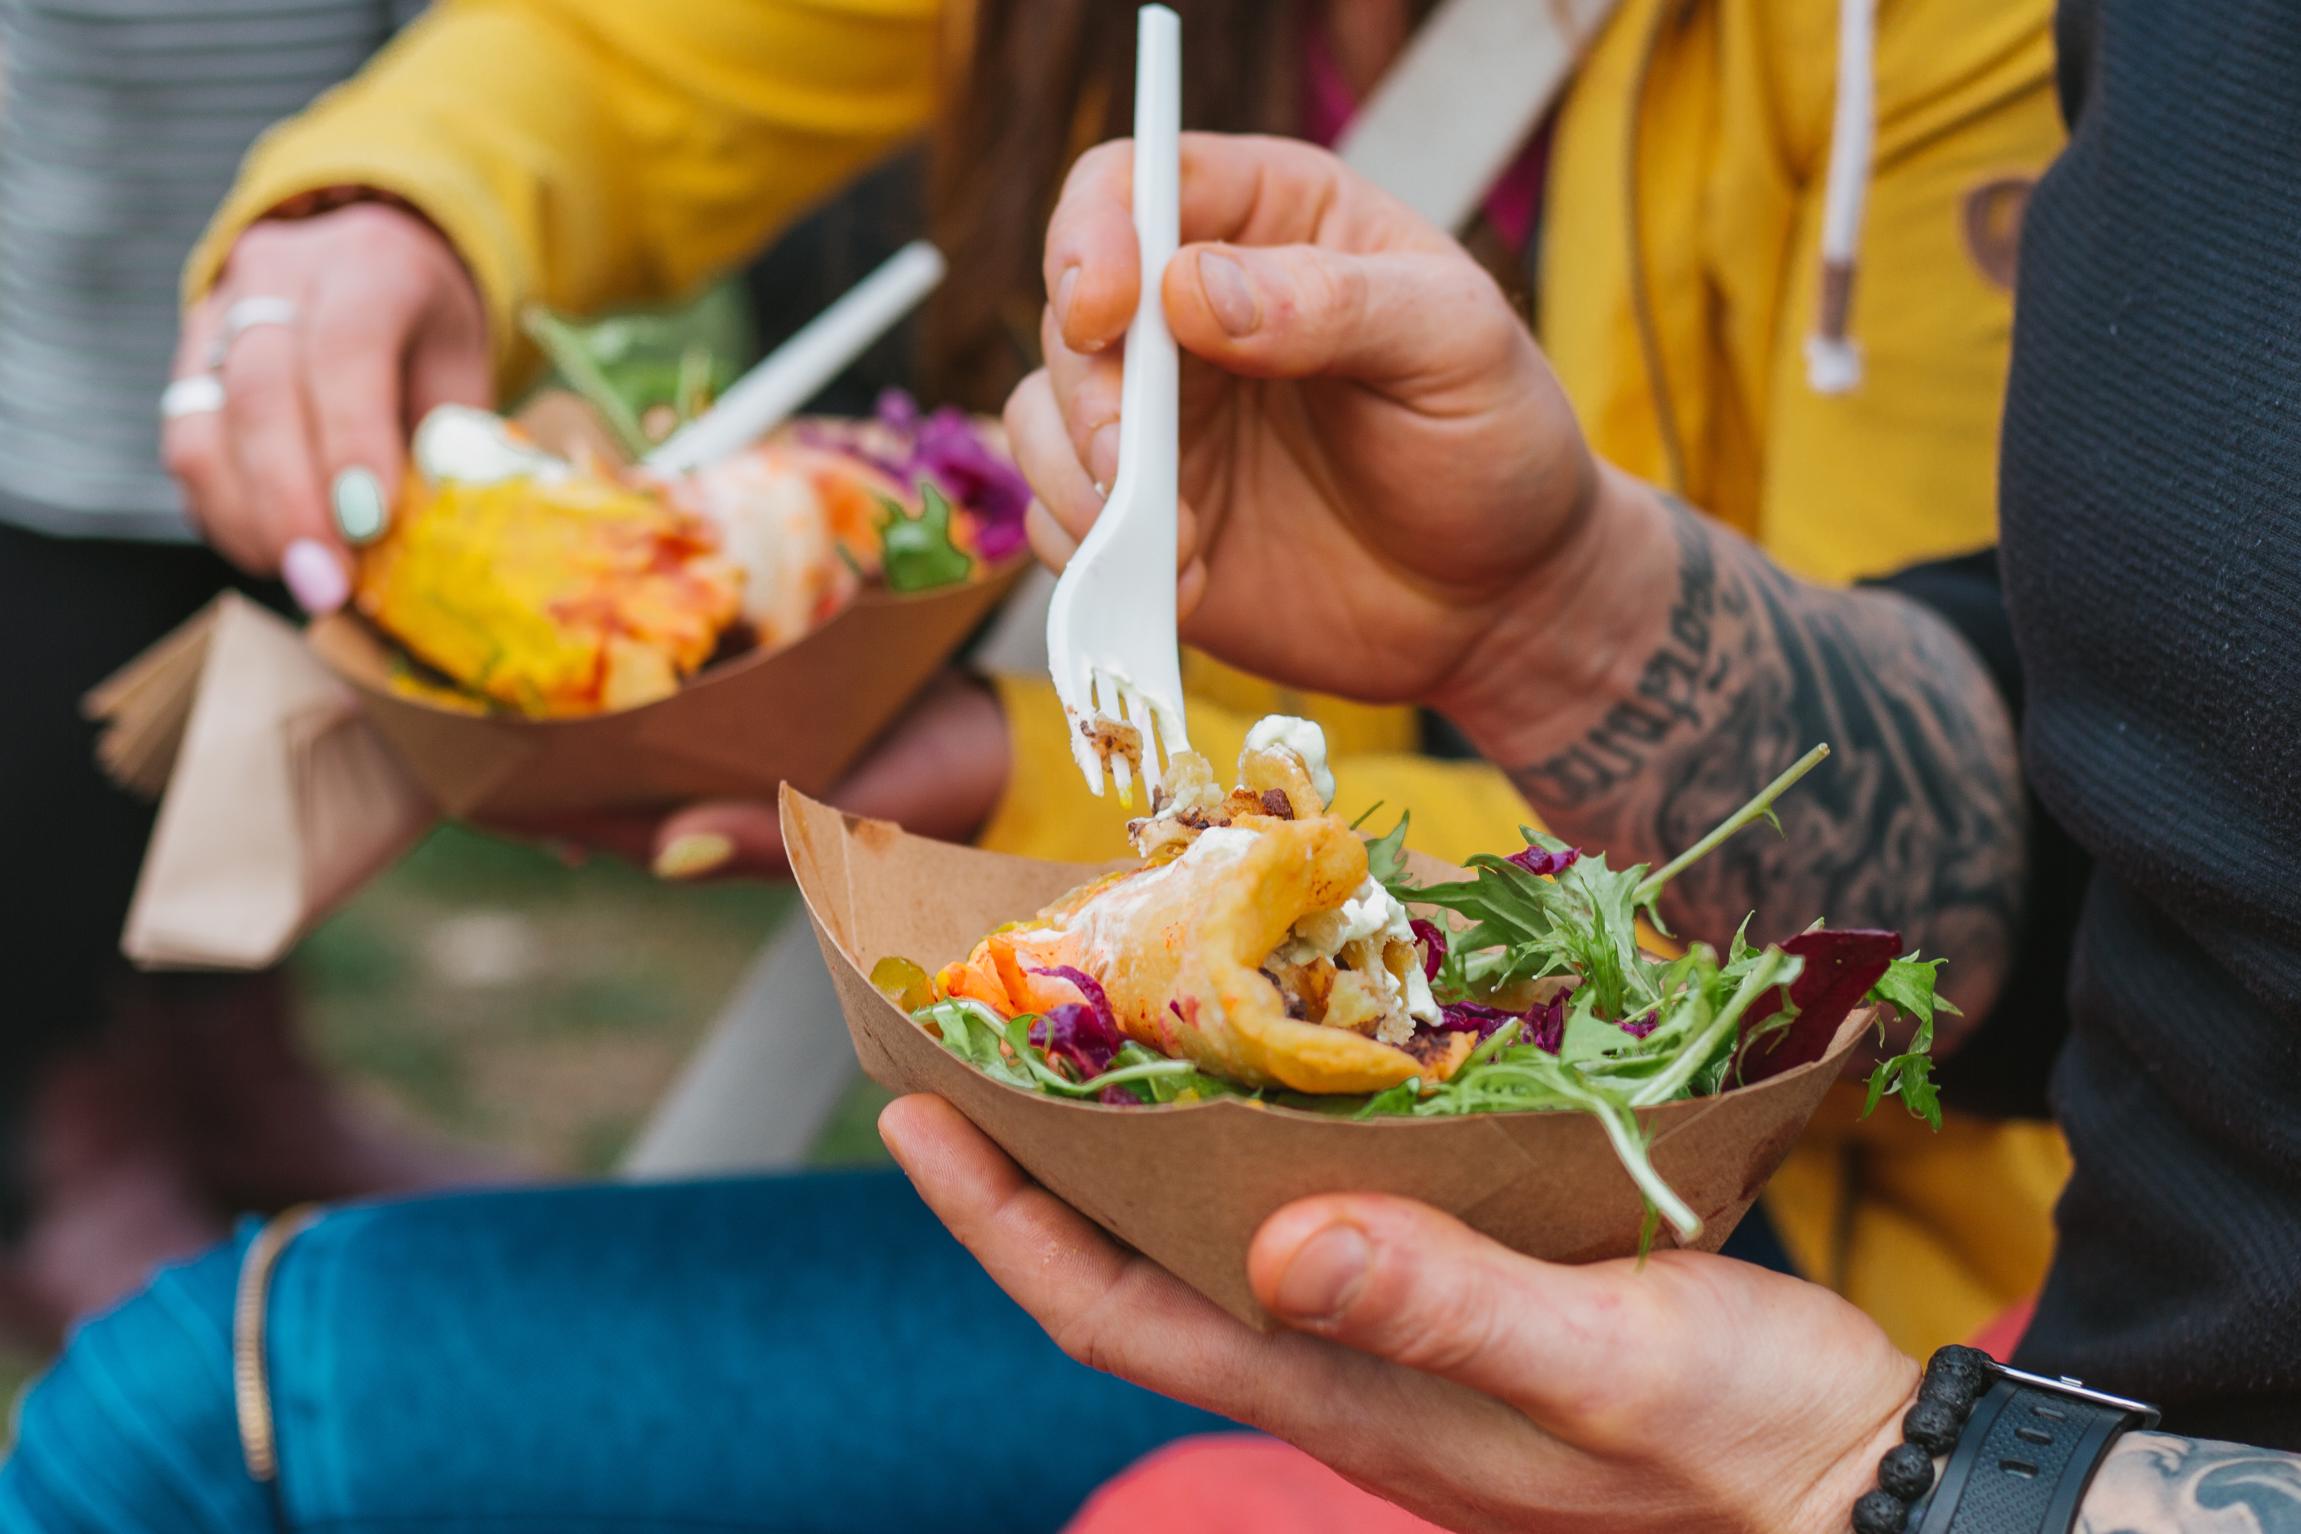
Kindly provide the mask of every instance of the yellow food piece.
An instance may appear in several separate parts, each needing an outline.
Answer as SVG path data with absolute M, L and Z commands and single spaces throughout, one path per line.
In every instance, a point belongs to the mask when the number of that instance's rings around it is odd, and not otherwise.
M 869 977 L 872 986 L 907 1012 L 915 1012 L 935 1002 L 938 998 L 931 978 L 923 968 L 913 961 L 896 956 L 881 958 L 874 966 Z
M 460 685 L 522 713 L 539 716 L 581 715 L 631 707 L 667 695 L 710 657 L 741 606 L 742 573 L 720 555 L 709 527 L 655 497 L 594 476 L 544 483 L 521 479 L 486 485 L 425 484 L 413 476 L 388 534 L 361 554 L 354 579 L 357 608 L 419 659 Z

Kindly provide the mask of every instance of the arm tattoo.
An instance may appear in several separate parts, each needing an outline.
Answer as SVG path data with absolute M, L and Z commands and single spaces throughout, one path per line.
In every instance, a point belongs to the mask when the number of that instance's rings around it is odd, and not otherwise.
M 1782 938 L 1823 916 L 1834 927 L 1891 927 L 1929 955 L 1949 957 L 1944 987 L 1973 1011 L 1993 997 L 2012 950 L 2026 859 L 2024 806 L 2009 716 L 1992 680 L 1963 640 L 1931 610 L 1887 592 L 1826 590 L 1791 579 L 1746 542 L 1680 504 L 1669 502 L 1680 563 L 1664 637 L 1639 670 L 1634 690 L 1564 750 L 1514 770 L 1514 781 L 1562 837 L 1617 851 L 1616 862 L 1667 856 L 1689 844 L 1817 741 L 1831 743 L 1833 759 L 1776 805 L 1787 835 L 1745 832 L 1676 881 L 1665 913 L 1689 935 L 1722 944 L 1746 912 L 1757 912 L 1752 935 Z
M 2087 1492 L 2073 1534 L 2301 1534 L 2301 1457 L 2232 1443 L 2196 1440 L 2152 1432 L 2133 1432 L 2121 1437 L 2103 1462 Z

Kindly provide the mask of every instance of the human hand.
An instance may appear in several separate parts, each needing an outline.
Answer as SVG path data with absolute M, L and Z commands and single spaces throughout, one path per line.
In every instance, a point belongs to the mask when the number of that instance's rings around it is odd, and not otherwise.
M 1878 1458 L 1895 1443 L 1920 1372 L 1865 1316 L 1824 1289 L 1723 1258 L 1681 1252 L 1571 1268 L 1518 1256 L 1421 1204 L 1378 1195 L 1313 1197 L 1281 1209 L 1258 1232 L 1247 1262 L 1256 1297 L 1288 1330 L 1266 1335 L 1241 1324 L 1037 1186 L 948 1103 L 920 1095 L 897 1100 L 880 1118 L 881 1135 L 929 1205 L 994 1278 L 1074 1359 L 1292 1441 L 1352 1480 L 1452 1530 L 1738 1530 L 1814 1534 L 1846 1529 L 1855 1500 L 1874 1487 Z
M 1557 611 L 1586 596 L 1584 537 L 1604 479 L 1549 368 L 1501 291 L 1460 246 L 1322 151 L 1290 140 L 1186 134 L 1182 142 L 1181 248 L 1162 279 L 1167 318 L 1183 352 L 1181 601 L 1187 640 L 1279 681 L 1369 699 L 1449 706 L 1513 614 Z M 1047 237 L 1046 367 L 1019 386 L 1005 414 L 1013 449 L 1038 494 L 1031 530 L 1041 556 L 1059 567 L 1096 518 L 1116 470 L 1123 339 L 1140 287 L 1131 209 L 1131 145 L 1115 142 L 1088 153 L 1072 171 Z
M 348 594 L 348 549 L 382 533 L 398 494 L 410 432 L 438 403 L 488 404 L 492 388 L 485 311 L 474 281 L 442 234 L 412 211 L 381 201 L 361 202 L 308 218 L 262 220 L 241 234 L 214 289 L 186 313 L 174 370 L 179 379 L 204 373 L 235 304 L 270 298 L 292 306 L 292 321 L 251 325 L 227 340 L 219 373 L 225 396 L 221 410 L 176 416 L 165 425 L 162 450 L 203 536 L 251 574 L 282 574 L 301 605 L 316 614 L 340 607 Z
M 1011 741 L 1000 700 L 988 684 L 954 669 L 931 682 L 854 768 L 825 796 L 828 802 L 853 813 L 895 821 L 917 834 L 955 841 L 970 838 L 988 820 L 1007 784 Z M 777 808 L 772 800 L 711 800 L 691 804 L 669 814 L 604 814 L 505 824 L 498 828 L 518 836 L 602 850 L 652 868 L 662 878 L 690 881 L 736 877 L 781 878 L 790 871 Z

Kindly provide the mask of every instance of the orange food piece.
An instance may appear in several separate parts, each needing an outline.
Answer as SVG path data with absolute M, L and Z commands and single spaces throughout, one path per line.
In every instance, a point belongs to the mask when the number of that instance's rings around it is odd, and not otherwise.
M 391 529 L 359 557 L 353 590 L 358 608 L 416 657 L 463 687 L 522 713 L 540 716 L 582 715 L 630 707 L 667 695 L 708 660 L 741 608 L 742 573 L 721 555 L 709 525 L 656 497 L 602 477 L 427 485 L 413 475 Z

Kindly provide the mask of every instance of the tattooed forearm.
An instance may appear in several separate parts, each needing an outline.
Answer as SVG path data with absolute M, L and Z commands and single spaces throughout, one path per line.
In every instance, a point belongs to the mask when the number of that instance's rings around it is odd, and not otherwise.
M 2237 1444 L 2189 1439 L 2158 1433 L 2130 1433 L 2119 1439 L 2096 1473 L 2078 1516 L 2074 1534 L 2301 1534 L 2301 1457 Z
M 1520 773 L 1521 786 L 1531 799 L 1562 816 L 1597 805 L 1638 781 L 1653 759 L 1678 736 L 1698 733 L 1736 669 L 1718 643 L 1721 626 L 1730 630 L 1746 620 L 1750 607 L 1739 588 L 1726 594 L 1727 610 L 1721 613 L 1716 542 L 1680 508 L 1675 508 L 1679 533 L 1679 590 L 1668 616 L 1666 639 L 1644 663 L 1634 695 L 1615 704 L 1583 738 L 1556 755 L 1530 765 Z
M 1780 937 L 1824 916 L 1831 925 L 1894 927 L 1910 946 L 1951 959 L 1944 986 L 1972 1012 L 1996 994 L 2013 941 L 2025 863 L 2025 812 L 2007 709 L 1977 657 L 1935 613 L 1890 593 L 1814 588 L 1787 577 L 1747 543 L 1686 508 L 1670 506 L 1679 570 L 1664 632 L 1626 693 L 1577 739 L 1514 772 L 1515 781 L 1560 835 L 1646 858 L 1683 848 L 1816 742 L 1829 742 L 1834 759 L 1778 804 L 1786 836 L 1745 832 L 1675 883 L 1666 913 L 1686 934 L 1721 943 L 1747 911 L 1759 913 L 1752 933 Z

